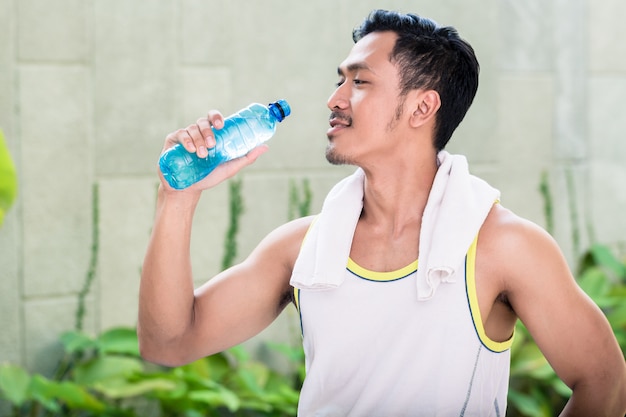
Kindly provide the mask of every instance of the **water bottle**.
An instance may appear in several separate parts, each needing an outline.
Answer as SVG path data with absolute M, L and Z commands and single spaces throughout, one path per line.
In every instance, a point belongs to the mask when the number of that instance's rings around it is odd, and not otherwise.
M 189 153 L 181 144 L 177 144 L 164 152 L 159 159 L 159 165 L 165 179 L 173 189 L 184 189 L 206 177 L 221 163 L 244 156 L 251 150 L 271 138 L 276 130 L 276 122 L 280 122 L 291 113 L 290 105 L 284 100 L 279 100 L 266 106 L 255 103 L 224 119 L 224 125 L 222 129 L 213 129 L 216 145 L 208 151 L 208 155 L 203 158 L 198 157 L 196 153 Z

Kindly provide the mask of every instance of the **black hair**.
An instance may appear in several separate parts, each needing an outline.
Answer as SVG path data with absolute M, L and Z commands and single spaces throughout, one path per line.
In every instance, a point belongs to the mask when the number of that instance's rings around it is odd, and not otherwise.
M 463 119 L 474 99 L 478 87 L 479 65 L 472 46 L 460 37 L 456 29 L 450 26 L 440 26 L 433 20 L 416 15 L 383 10 L 373 10 L 361 25 L 353 30 L 352 36 L 355 43 L 371 32 L 394 31 L 398 36 L 389 60 L 397 64 L 400 76 L 400 87 L 402 96 L 415 89 L 431 89 L 437 91 L 441 100 L 441 106 L 436 116 L 434 136 L 434 146 L 438 151 L 444 148 Z

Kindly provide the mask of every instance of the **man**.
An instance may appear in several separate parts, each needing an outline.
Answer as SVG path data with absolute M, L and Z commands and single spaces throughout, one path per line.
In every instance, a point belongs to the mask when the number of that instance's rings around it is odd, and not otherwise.
M 332 189 L 319 216 L 298 219 L 273 230 L 242 263 L 222 272 L 194 292 L 189 253 L 192 218 L 201 193 L 235 174 L 267 150 L 265 146 L 220 167 L 202 181 L 182 191 L 173 191 L 161 177 L 155 223 L 142 274 L 138 333 L 143 357 L 167 365 L 180 365 L 231 347 L 253 336 L 270 324 L 291 300 L 300 310 L 307 369 L 299 406 L 300 416 L 505 416 L 510 346 L 517 317 L 525 324 L 557 374 L 574 391 L 562 416 L 623 416 L 626 409 L 626 368 L 622 354 L 604 315 L 577 286 L 557 245 L 547 233 L 498 204 L 498 191 L 468 173 L 464 157 L 447 154 L 443 149 L 470 106 L 478 86 L 478 65 L 472 49 L 451 27 L 440 27 L 426 18 L 376 10 L 353 34 L 355 45 L 338 69 L 339 81 L 327 104 L 331 112 L 327 156 L 330 163 L 357 165 L 357 172 Z M 207 117 L 166 137 L 164 150 L 179 142 L 202 157 L 215 144 L 210 127 L 222 128 L 223 116 L 214 110 Z

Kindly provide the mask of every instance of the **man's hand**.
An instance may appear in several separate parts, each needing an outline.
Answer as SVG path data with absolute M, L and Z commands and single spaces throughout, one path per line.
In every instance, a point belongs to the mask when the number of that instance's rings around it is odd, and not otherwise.
M 206 117 L 200 118 L 194 123 L 184 128 L 179 129 L 167 135 L 162 152 L 179 143 L 189 152 L 196 153 L 198 157 L 203 158 L 207 156 L 209 149 L 213 148 L 216 144 L 213 129 L 221 129 L 224 125 L 224 117 L 218 110 L 210 110 Z M 221 164 L 205 178 L 197 183 L 189 187 L 189 190 L 195 192 L 204 190 L 214 186 L 233 176 L 246 166 L 252 164 L 258 157 L 269 149 L 267 145 L 260 145 L 243 157 Z M 159 174 L 164 188 L 169 191 L 175 191 L 167 183 L 164 179 L 160 169 Z

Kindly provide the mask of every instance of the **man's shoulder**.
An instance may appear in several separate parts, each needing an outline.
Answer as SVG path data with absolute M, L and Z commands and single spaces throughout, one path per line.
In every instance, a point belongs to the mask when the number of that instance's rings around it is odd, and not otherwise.
M 479 233 L 479 250 L 489 257 L 490 263 L 495 264 L 503 262 L 508 264 L 518 262 L 522 264 L 538 260 L 549 254 L 554 255 L 555 251 L 559 251 L 558 246 L 552 236 L 544 229 L 535 223 L 518 215 L 499 204 L 495 204 L 486 219 Z
M 541 227 L 535 223 L 518 215 L 511 210 L 498 203 L 493 206 L 480 230 L 480 236 L 491 241 L 497 242 L 500 244 L 507 240 L 512 240 L 520 239 L 524 240 L 531 239 L 541 239 L 550 238 L 549 234 Z
M 489 214 L 480 231 L 478 241 L 477 256 L 482 256 L 484 261 L 488 263 L 490 269 L 506 281 L 521 279 L 527 283 L 527 273 L 537 268 L 544 270 L 552 270 L 563 267 L 563 255 L 554 238 L 544 229 L 535 223 L 516 214 L 512 211 L 496 203 Z M 513 282 L 506 282 L 507 286 Z
M 315 215 L 309 215 L 311 216 L 300 217 L 283 224 L 274 230 L 272 233 L 277 233 L 281 235 L 285 238 L 291 237 L 297 240 L 302 240 L 305 236 L 316 217 Z
M 292 220 L 279 226 L 269 233 L 261 244 L 260 247 L 270 247 L 275 254 L 275 258 L 284 257 L 283 259 L 287 264 L 294 264 L 303 241 L 316 216 L 307 216 Z

